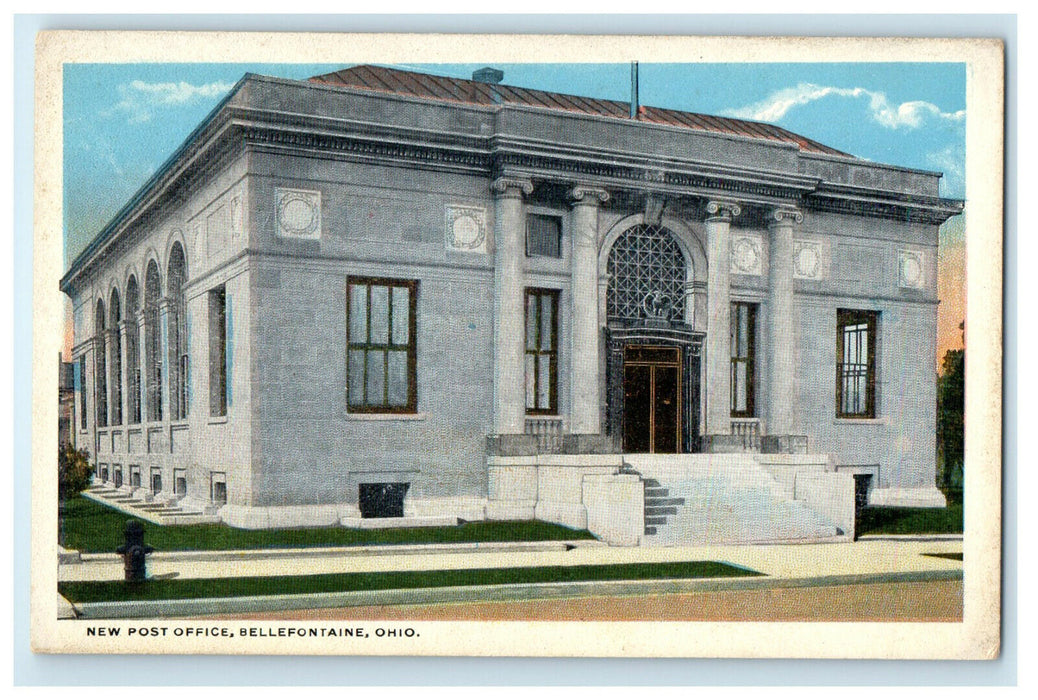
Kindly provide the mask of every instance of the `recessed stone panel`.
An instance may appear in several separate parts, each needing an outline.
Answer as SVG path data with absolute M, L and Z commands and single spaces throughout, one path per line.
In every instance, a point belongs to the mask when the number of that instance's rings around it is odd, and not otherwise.
M 317 191 L 283 188 L 275 188 L 277 232 L 280 237 L 313 240 L 320 239 L 322 231 L 321 210 L 321 193 Z
M 899 250 L 898 259 L 898 273 L 899 287 L 905 289 L 923 289 L 926 285 L 925 262 L 925 255 L 921 252 L 909 250 Z
M 457 205 L 445 205 L 445 240 L 447 249 L 463 252 L 480 253 L 487 253 L 486 209 L 480 207 Z
M 801 279 L 823 279 L 823 270 L 822 247 L 819 242 L 808 240 L 794 240 L 793 265 L 794 278 Z
M 763 245 L 761 236 L 750 234 L 736 234 L 732 238 L 731 273 L 736 274 L 761 276 L 762 272 Z

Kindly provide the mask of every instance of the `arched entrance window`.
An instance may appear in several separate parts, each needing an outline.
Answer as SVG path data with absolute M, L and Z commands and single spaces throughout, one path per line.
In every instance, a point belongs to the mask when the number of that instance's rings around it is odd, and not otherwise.
M 127 403 L 128 423 L 138 425 L 141 421 L 141 392 L 140 343 L 138 322 L 137 318 L 139 310 L 139 290 L 136 278 L 131 275 L 127 284 L 125 303 L 127 381 Z
M 97 300 L 95 319 L 95 394 L 96 424 L 100 427 L 108 426 L 106 351 L 105 341 L 106 321 L 105 310 L 103 300 Z
M 606 292 L 606 312 L 608 324 L 608 429 L 626 452 L 689 452 L 698 450 L 699 381 L 699 358 L 702 336 L 686 324 L 686 287 L 692 276 L 692 263 L 671 231 L 659 225 L 638 224 L 628 229 L 615 239 L 607 258 L 608 286 Z
M 152 422 L 162 421 L 162 368 L 159 308 L 161 293 L 160 278 L 157 263 L 152 259 L 148 264 L 145 275 L 145 349 L 147 412 L 147 421 Z
M 631 324 L 645 319 L 682 321 L 685 317 L 685 283 L 691 277 L 688 273 L 688 264 L 673 234 L 661 226 L 640 224 L 630 228 L 618 237 L 611 248 L 608 259 L 609 284 L 606 298 L 607 318 Z
M 119 325 L 121 319 L 120 312 L 120 300 L 118 290 L 113 288 L 110 296 L 109 315 L 109 324 L 112 341 L 111 346 L 111 356 L 109 361 L 110 377 L 110 384 L 112 388 L 111 399 L 110 424 L 115 425 L 121 425 L 123 420 L 122 411 L 122 343 Z
M 186 312 L 183 286 L 186 280 L 186 262 L 184 250 L 178 241 L 171 250 L 167 276 L 168 297 L 170 301 L 168 323 L 169 332 L 168 349 L 169 356 L 170 410 L 172 420 L 182 420 L 187 417 L 188 347 L 186 328 Z

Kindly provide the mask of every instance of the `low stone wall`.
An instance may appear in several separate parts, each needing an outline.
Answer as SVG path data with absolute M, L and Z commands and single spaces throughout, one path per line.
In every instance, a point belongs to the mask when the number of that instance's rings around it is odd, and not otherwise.
M 552 522 L 579 529 L 588 528 L 588 513 L 584 498 L 584 478 L 591 476 L 607 477 L 617 475 L 623 463 L 621 455 L 615 454 L 581 455 L 550 454 L 531 456 L 488 456 L 488 491 L 487 518 L 492 520 L 535 519 Z

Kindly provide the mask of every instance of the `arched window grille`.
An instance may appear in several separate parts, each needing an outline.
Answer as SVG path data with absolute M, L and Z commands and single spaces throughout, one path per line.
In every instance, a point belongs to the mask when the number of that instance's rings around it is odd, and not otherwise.
M 122 341 L 119 326 L 121 318 L 120 309 L 120 300 L 118 290 L 113 289 L 111 293 L 109 312 L 109 323 L 111 338 L 111 356 L 109 361 L 110 377 L 110 384 L 112 388 L 111 399 L 110 421 L 112 425 L 121 425 L 123 420 L 122 411 Z
M 187 417 L 188 347 L 186 328 L 186 312 L 183 286 L 186 280 L 186 262 L 183 248 L 178 241 L 172 248 L 168 267 L 167 279 L 168 295 L 170 300 L 168 321 L 169 335 L 168 346 L 169 360 L 170 408 L 172 420 L 182 420 Z
M 125 304 L 126 343 L 127 383 L 127 403 L 128 423 L 138 425 L 141 421 L 141 375 L 139 327 L 137 318 L 139 310 L 139 290 L 136 278 L 131 276 L 127 284 Z
M 645 319 L 682 321 L 685 317 L 685 285 L 687 277 L 687 265 L 685 257 L 672 233 L 661 226 L 643 224 L 632 227 L 618 237 L 610 250 L 607 266 L 609 281 L 607 292 L 607 318 L 633 323 Z
M 108 426 L 106 352 L 105 341 L 106 321 L 104 304 L 102 300 L 98 300 L 96 309 L 95 322 L 95 396 L 96 424 L 100 427 Z
M 157 263 L 153 260 L 148 263 L 145 276 L 145 351 L 147 410 L 147 421 L 154 422 L 162 420 L 162 360 L 160 330 L 159 303 L 161 296 L 160 278 Z

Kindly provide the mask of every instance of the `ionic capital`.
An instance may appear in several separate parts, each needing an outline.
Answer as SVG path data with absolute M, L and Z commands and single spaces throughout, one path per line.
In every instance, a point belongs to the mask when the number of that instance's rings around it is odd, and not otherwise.
M 803 214 L 797 209 L 789 207 L 776 207 L 770 213 L 770 217 L 771 221 L 769 222 L 771 226 L 792 226 L 794 223 L 799 224 L 803 222 Z
M 569 192 L 569 197 L 573 206 L 598 206 L 607 202 L 610 197 L 608 191 L 602 188 L 586 185 L 575 185 Z
M 712 200 L 707 202 L 706 207 L 706 211 L 708 215 L 707 221 L 715 220 L 728 221 L 737 216 L 741 213 L 741 206 L 734 202 L 718 200 Z
M 499 197 L 516 198 L 531 194 L 533 190 L 533 184 L 529 179 L 503 176 L 496 179 L 491 183 L 491 191 Z

